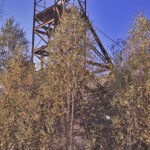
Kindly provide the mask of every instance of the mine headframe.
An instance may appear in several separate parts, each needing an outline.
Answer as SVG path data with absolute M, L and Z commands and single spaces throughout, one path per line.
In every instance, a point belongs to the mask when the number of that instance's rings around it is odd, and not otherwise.
M 113 65 L 109 56 L 93 27 L 89 20 L 87 16 L 87 0 L 39 0 L 34 0 L 34 10 L 33 25 L 32 44 L 32 56 L 31 60 L 33 61 L 33 56 L 37 56 L 40 59 L 49 55 L 49 53 L 47 49 L 48 47 L 48 43 L 50 42 L 51 38 L 51 34 L 52 32 L 58 24 L 61 17 L 63 13 L 63 11 L 69 9 L 70 5 L 74 3 L 79 9 L 81 14 L 84 18 L 88 26 L 88 27 L 92 34 L 97 44 L 97 46 L 96 47 L 92 46 L 91 48 L 94 53 L 96 54 L 100 61 L 92 62 L 94 61 L 89 61 L 88 63 L 89 65 L 93 65 L 102 68 L 97 72 L 101 71 L 100 72 L 106 71 L 111 69 Z

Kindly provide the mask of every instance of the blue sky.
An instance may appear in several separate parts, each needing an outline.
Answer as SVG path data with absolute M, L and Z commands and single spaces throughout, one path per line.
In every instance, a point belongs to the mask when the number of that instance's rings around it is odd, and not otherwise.
M 127 34 L 129 25 L 132 25 L 133 21 L 133 20 L 139 13 L 141 11 L 144 13 L 147 18 L 150 18 L 150 0 L 87 0 L 88 6 L 87 5 L 88 10 L 88 14 L 94 26 L 95 27 L 99 29 L 108 35 L 113 39 L 115 40 L 119 38 L 125 38 Z M 3 13 L 0 17 L 0 27 L 6 20 L 6 19 L 12 16 L 19 22 L 26 32 L 27 34 L 27 38 L 31 41 L 32 34 L 33 6 L 33 1 L 35 0 L 0 0 L 0 12 L 4 12 Z M 107 50 L 108 46 L 112 44 L 113 43 L 104 36 L 98 32 L 98 34 L 104 45 Z

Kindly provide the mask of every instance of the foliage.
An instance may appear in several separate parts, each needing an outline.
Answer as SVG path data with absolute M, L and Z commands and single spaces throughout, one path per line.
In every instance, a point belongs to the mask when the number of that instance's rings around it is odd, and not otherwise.
M 30 142 L 32 133 L 30 122 L 31 121 L 34 114 L 34 105 L 30 108 L 32 102 L 30 90 L 33 81 L 32 80 L 31 71 L 32 73 L 32 69 L 33 68 L 27 69 L 29 66 L 25 66 L 28 64 L 23 64 L 19 61 L 15 60 L 11 60 L 8 66 L 7 71 L 4 72 L 2 76 L 2 91 L 0 97 L 0 133 L 1 131 L 0 138 L 0 143 L 1 149 L 6 149 L 11 146 L 14 146 L 20 148 L 21 144 L 23 144 L 26 140 L 27 146 Z
M 133 29 L 129 30 L 129 35 L 126 46 L 123 53 L 123 59 L 120 63 L 114 70 L 112 77 L 111 87 L 110 91 L 114 94 L 113 99 L 111 103 L 112 111 L 111 116 L 113 124 L 114 141 L 114 145 L 115 149 L 130 149 L 128 150 L 135 149 L 145 149 L 143 150 L 149 149 L 150 145 L 150 136 L 149 132 L 150 128 L 150 122 L 149 118 L 150 108 L 150 92 L 149 94 L 150 88 L 149 86 L 150 82 L 150 60 L 149 46 L 150 42 L 150 31 L 147 22 L 146 18 L 141 15 L 135 19 Z
M 84 149 L 90 149 L 95 150 L 99 149 L 106 150 L 122 150 L 126 149 L 131 150 L 145 150 L 150 148 L 150 116 L 150 59 L 150 26 L 149 21 L 141 15 L 136 18 L 133 26 L 129 33 L 127 40 L 122 43 L 123 49 L 116 54 L 114 64 L 114 68 L 110 75 L 103 74 L 99 77 L 94 75 L 93 71 L 86 61 L 95 59 L 90 47 L 94 44 L 90 34 L 87 32 L 87 28 L 84 20 L 80 15 L 75 7 L 68 13 L 64 12 L 59 24 L 55 29 L 51 36 L 51 40 L 48 46 L 49 57 L 43 61 L 46 66 L 39 69 L 35 68 L 33 64 L 24 59 L 26 55 L 24 50 L 27 50 L 28 43 L 24 36 L 24 33 L 18 24 L 14 24 L 14 20 L 10 19 L 1 30 L 0 41 L 0 50 L 2 59 L 7 65 L 1 64 L 1 69 L 4 69 L 2 73 L 0 101 L 0 149 L 39 149 L 43 150 Z
M 149 50 L 150 42 L 150 31 L 149 20 L 146 20 L 146 18 L 140 14 L 135 20 L 133 25 L 129 33 L 127 40 L 118 40 L 118 44 L 122 48 L 115 51 L 113 59 L 114 64 L 114 68 L 109 76 L 100 77 L 103 79 L 107 78 L 105 83 L 100 82 L 96 89 L 92 90 L 92 104 L 90 103 L 87 109 L 88 109 L 90 116 L 88 117 L 91 130 L 91 134 L 92 140 L 90 144 L 93 150 L 98 149 L 108 149 L 122 150 L 126 149 L 131 150 L 145 150 L 150 148 L 150 132 L 149 134 L 150 126 L 150 122 L 149 118 L 150 110 L 150 56 Z M 106 116 L 110 116 L 110 119 L 107 119 Z
M 15 20 L 13 18 L 9 18 L 11 19 L 8 19 L 4 25 L 4 26 L 1 27 L 0 34 L 0 69 L 3 70 L 6 65 L 8 60 L 13 57 L 15 56 L 19 56 L 22 59 L 26 59 L 28 54 L 28 45 L 29 43 L 25 36 L 25 33 L 18 23 L 15 23 Z
M 10 149 L 8 148 L 17 149 L 72 149 L 75 142 L 73 132 L 76 119 L 81 119 L 81 109 L 78 109 L 86 103 L 87 95 L 84 86 L 93 76 L 87 69 L 86 65 L 85 51 L 87 58 L 90 58 L 90 54 L 88 54 L 88 45 L 85 50 L 85 44 L 92 43 L 88 38 L 86 39 L 84 20 L 81 18 L 76 9 L 74 9 L 70 14 L 64 13 L 60 23 L 52 36 L 53 36 L 49 49 L 50 56 L 45 61 L 46 67 L 36 71 L 31 63 L 24 61 L 20 61 L 20 57 L 15 57 L 9 61 L 8 65 L 2 76 L 2 92 L 0 100 L 0 143 L 1 149 Z

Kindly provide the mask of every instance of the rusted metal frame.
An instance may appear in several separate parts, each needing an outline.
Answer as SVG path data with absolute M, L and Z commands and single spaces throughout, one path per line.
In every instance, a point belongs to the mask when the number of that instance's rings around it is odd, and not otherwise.
M 36 30 L 35 33 L 47 35 L 47 33 L 43 31 L 39 30 Z
M 50 28 L 48 27 L 44 26 L 40 27 L 42 28 L 46 31 Z
M 58 8 L 56 6 L 56 10 L 58 15 L 59 20 L 60 20 L 60 16 Z
M 40 14 L 49 9 L 49 8 L 50 7 L 46 8 L 43 10 L 38 13 Z M 43 5 L 43 7 L 44 7 L 44 6 Z M 36 15 L 37 15 L 37 14 L 36 13 Z
M 48 22 L 41 24 L 36 27 L 35 26 L 35 30 L 36 30 L 40 28 L 41 28 L 41 27 L 54 22 L 54 19 L 49 20 Z
M 60 20 L 60 16 L 61 17 L 58 9 L 57 4 L 59 1 L 60 0 L 57 0 L 57 3 L 56 0 L 55 0 L 54 4 L 55 2 L 55 23 L 56 21 L 56 12 L 57 12 L 59 20 Z M 62 9 L 64 9 L 66 6 L 64 4 Z
M 50 24 L 49 27 L 46 27 L 48 29 L 45 29 L 46 31 L 44 35 L 48 35 L 49 33 L 48 34 L 49 30 L 51 33 L 52 29 L 50 28 Z M 45 28 L 44 26 L 41 28 Z
M 35 54 L 39 55 L 44 57 L 49 56 L 49 53 L 44 49 L 41 50 L 36 52 Z
M 37 22 L 39 24 L 39 26 L 37 26 L 38 28 L 35 28 L 35 31 L 36 33 L 40 33 L 46 35 L 48 34 L 48 30 L 50 30 L 50 26 L 49 27 L 45 27 L 43 26 L 44 24 L 40 24 L 39 22 L 42 22 L 36 16 Z M 40 31 L 40 30 L 38 30 L 38 28 L 44 28 L 45 30 L 47 30 L 46 32 Z M 48 24 L 49 22 L 45 23 Z M 41 25 L 42 25 L 42 26 Z M 40 27 L 41 26 L 41 27 Z M 46 28 L 46 29 L 45 28 Z
M 34 0 L 34 8 L 33 21 L 33 25 L 32 38 L 32 51 L 31 58 L 31 62 L 33 62 L 33 59 L 34 55 L 33 57 L 34 53 L 34 44 L 35 36 L 34 32 L 35 24 L 35 20 L 36 6 L 36 0 Z
M 40 34 L 35 31 L 36 35 L 37 34 L 47 45 L 48 43 Z
M 87 21 L 87 22 L 92 33 L 97 43 L 100 48 L 108 63 L 111 63 L 109 64 L 113 65 L 111 60 L 108 55 L 104 47 L 103 46 L 103 45 L 99 39 L 96 33 L 89 20 L 87 16 L 85 17 Z
M 42 50 L 47 48 L 47 45 L 43 46 L 39 47 L 41 48 L 34 49 L 34 53 L 40 52 Z
M 83 8 L 83 5 L 84 5 L 84 9 L 83 9 L 84 10 L 83 13 L 84 13 L 84 15 L 86 15 L 86 12 L 88 12 L 86 11 L 87 10 L 87 1 L 86 0 L 83 1 L 83 0 L 78 0 L 82 6 L 82 8 Z M 82 5 L 82 4 L 84 4 Z
M 41 38 L 36 46 L 37 47 L 38 47 L 42 40 Z M 45 34 L 44 37 L 46 36 Z
M 38 8 L 39 6 L 38 2 L 39 4 L 42 0 L 37 2 L 36 0 L 34 2 L 34 12 L 33 25 L 34 23 L 33 30 L 33 35 L 32 35 L 34 38 L 31 39 L 33 39 L 32 42 L 33 43 L 32 48 L 32 56 L 34 55 L 37 53 L 39 55 L 48 56 L 48 51 L 47 53 L 45 49 L 47 46 L 48 42 L 43 38 L 41 34 L 45 35 L 46 36 L 49 34 L 50 28 L 51 27 L 50 24 L 53 25 L 53 23 L 54 19 L 52 19 L 49 21 L 42 24 L 39 22 L 41 22 L 36 16 L 36 11 L 39 11 L 37 10 L 36 9 L 38 3 Z M 38 47 L 41 41 L 44 41 L 46 44 L 46 46 L 42 46 L 42 47 L 36 49 L 34 44 L 35 40 L 34 41 L 35 36 L 36 33 L 40 38 L 40 40 L 37 44 L 36 47 Z M 39 28 L 43 28 L 47 31 L 46 32 L 38 30 Z M 49 27 L 44 26 L 46 25 L 49 24 Z M 36 26 L 36 24 L 37 23 L 40 25 Z M 32 57 L 32 61 L 33 61 L 33 57 Z M 40 13 L 43 11 L 38 12 Z
M 113 66 L 112 62 L 107 53 L 104 47 L 96 33 L 88 18 L 86 15 L 83 17 L 85 17 L 85 21 L 86 20 L 91 32 L 92 32 L 93 35 L 95 39 L 103 54 L 108 62 L 109 63 Z M 78 0 L 78 2 L 83 13 L 85 14 L 85 13 L 85 12 L 80 1 L 81 0 Z
M 100 67 L 108 69 L 110 69 L 110 66 L 108 65 L 104 65 L 104 64 L 92 61 L 87 61 L 88 64 Z
M 92 49 L 97 55 L 99 57 L 106 63 L 107 63 L 104 56 L 92 45 L 90 46 Z
M 43 51 L 38 51 L 34 54 L 37 56 L 41 56 L 45 57 L 49 56 L 49 52 L 48 54 L 43 48 Z
M 42 40 L 41 38 L 35 47 L 35 49 L 38 47 Z
M 50 29 L 50 25 L 44 35 L 44 38 Z M 42 46 L 41 49 L 40 49 L 36 51 L 41 51 L 43 49 L 47 47 L 48 46 Z M 41 39 L 40 40 L 36 47 L 38 46 L 43 38 Z M 48 45 L 48 41 L 46 44 Z M 49 38 L 48 37 L 48 39 L 49 39 Z M 43 47 L 43 48 L 42 49 L 42 47 Z M 48 52 L 47 51 L 47 53 L 48 53 Z
M 36 23 L 37 22 L 40 26 L 41 23 L 39 22 L 41 22 L 36 16 L 35 14 Z
M 49 32 L 51 28 L 50 29 L 50 24 L 48 28 L 47 26 L 47 28 L 46 32 L 45 32 L 38 30 L 36 30 L 42 33 L 40 34 L 44 34 L 44 37 L 50 33 L 47 32 Z M 42 26 L 41 28 L 43 28 Z M 51 31 L 52 31 L 52 30 L 51 29 Z M 49 38 L 48 37 L 48 39 L 49 39 Z M 48 43 L 47 42 L 47 44 L 48 44 Z
M 37 32 L 38 34 L 38 32 L 45 35 L 44 36 L 44 38 L 47 34 L 48 36 L 48 32 L 50 31 L 50 28 L 52 32 L 52 29 L 49 27 L 51 26 L 47 27 L 46 32 L 38 30 L 34 31 Z M 42 26 L 41 28 L 43 28 Z

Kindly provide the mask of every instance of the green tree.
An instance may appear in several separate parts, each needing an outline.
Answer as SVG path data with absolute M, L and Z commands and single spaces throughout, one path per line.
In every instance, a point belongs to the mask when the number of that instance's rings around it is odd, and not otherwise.
M 25 36 L 25 33 L 18 23 L 15 23 L 15 20 L 12 18 L 11 18 L 6 21 L 6 23 L 1 27 L 0 34 L 0 68 L 2 71 L 7 63 L 7 61 L 13 57 L 18 56 L 22 59 L 26 59 L 28 55 L 28 45 L 29 43 Z
M 75 137 L 74 132 L 74 127 L 76 124 L 76 120 L 83 120 L 82 116 L 83 114 L 82 109 L 87 101 L 87 95 L 88 95 L 85 91 L 85 86 L 88 82 L 94 78 L 94 75 L 88 71 L 88 66 L 86 66 L 87 60 L 91 58 L 90 50 L 89 46 L 93 44 L 92 40 L 90 39 L 88 33 L 86 36 L 86 28 L 84 18 L 83 20 L 75 7 L 70 13 L 64 13 L 60 21 L 60 25 L 58 25 L 53 35 L 52 34 L 53 39 L 52 39 L 49 51 L 50 55 L 49 59 L 45 63 L 47 64 L 49 73 L 51 72 L 45 82 L 41 85 L 42 91 L 52 91 L 44 94 L 44 95 L 52 98 L 53 102 L 55 116 L 59 115 L 59 122 L 61 129 L 62 133 L 61 133 L 66 141 L 65 145 L 66 149 L 73 149 L 74 147 L 78 147 L 81 149 L 83 146 L 83 144 L 79 143 Z M 60 136 L 58 131 L 58 140 Z M 81 136 L 83 133 L 78 132 Z M 59 129 L 58 125 L 56 130 Z M 48 96 L 49 93 L 52 96 Z M 87 131 L 83 131 L 86 133 L 87 133 Z M 48 85 L 52 85 L 51 87 Z M 83 126 L 80 128 L 84 128 Z M 82 139 L 83 141 L 86 139 Z M 86 58 L 85 56 L 86 53 Z
M 77 120 L 83 120 L 83 112 L 82 108 L 88 103 L 87 99 L 88 95 L 85 86 L 90 80 L 94 79 L 94 74 L 89 72 L 88 67 L 86 64 L 87 60 L 91 57 L 89 45 L 93 44 L 88 34 L 85 34 L 86 27 L 83 19 L 78 12 L 77 9 L 73 9 L 69 14 L 64 12 L 59 24 L 52 35 L 51 43 L 48 48 L 50 55 L 44 62 L 47 66 L 39 70 L 35 71 L 33 66 L 29 63 L 25 64 L 17 57 L 8 61 L 8 65 L 2 75 L 2 93 L 0 99 L 0 143 L 1 149 L 8 149 L 10 146 L 14 149 L 55 149 L 72 149 L 76 147 L 79 149 L 85 148 L 85 145 L 81 143 L 86 141 L 83 135 L 88 132 L 84 129 L 85 125 L 81 125 L 82 131 L 78 130 L 75 136 L 74 128 L 77 124 Z M 79 141 L 80 136 L 83 138 Z
M 112 109 L 111 110 L 111 119 L 113 123 L 113 135 L 114 141 L 113 145 L 114 149 L 121 150 L 125 149 L 134 150 L 134 149 L 141 150 L 141 149 L 145 150 L 150 148 L 150 132 L 149 134 L 150 126 L 150 122 L 149 118 L 150 110 L 150 92 L 149 94 L 150 88 L 150 55 L 149 51 L 150 41 L 150 30 L 149 21 L 144 16 L 140 15 L 135 19 L 132 29 L 129 32 L 128 38 L 122 54 L 122 60 L 116 66 L 113 71 L 111 80 L 110 85 L 110 92 L 113 97 L 110 104 Z
M 0 148 L 3 149 L 22 149 L 24 145 L 26 147 L 30 146 L 30 142 L 32 139 L 32 122 L 33 118 L 36 105 L 36 104 L 35 100 L 34 103 L 35 105 L 31 104 L 33 103 L 32 99 L 33 95 L 31 91 L 31 90 L 34 86 L 33 85 L 33 79 L 34 71 L 32 67 L 28 64 L 23 63 L 19 60 L 15 59 L 11 59 L 8 63 L 8 65 L 5 70 L 2 74 L 2 81 L 1 85 L 2 89 L 0 96 Z
M 92 133 L 93 140 L 91 144 L 93 150 L 97 149 L 120 150 L 128 149 L 129 150 L 148 150 L 150 147 L 150 132 L 149 134 L 150 126 L 149 116 L 150 112 L 150 64 L 150 26 L 149 21 L 143 15 L 139 15 L 135 20 L 133 25 L 126 40 L 117 40 L 117 46 L 113 47 L 115 51 L 113 56 L 114 68 L 110 75 L 101 77 L 103 81 L 105 78 L 107 82 L 100 82 L 96 89 L 92 90 L 93 103 L 88 106 L 87 110 L 91 116 L 89 119 L 90 126 L 93 130 L 94 134 Z M 110 116 L 110 118 L 106 120 L 106 115 Z M 118 44 L 120 45 L 121 49 L 118 48 Z M 91 125 L 93 123 L 98 126 Z

